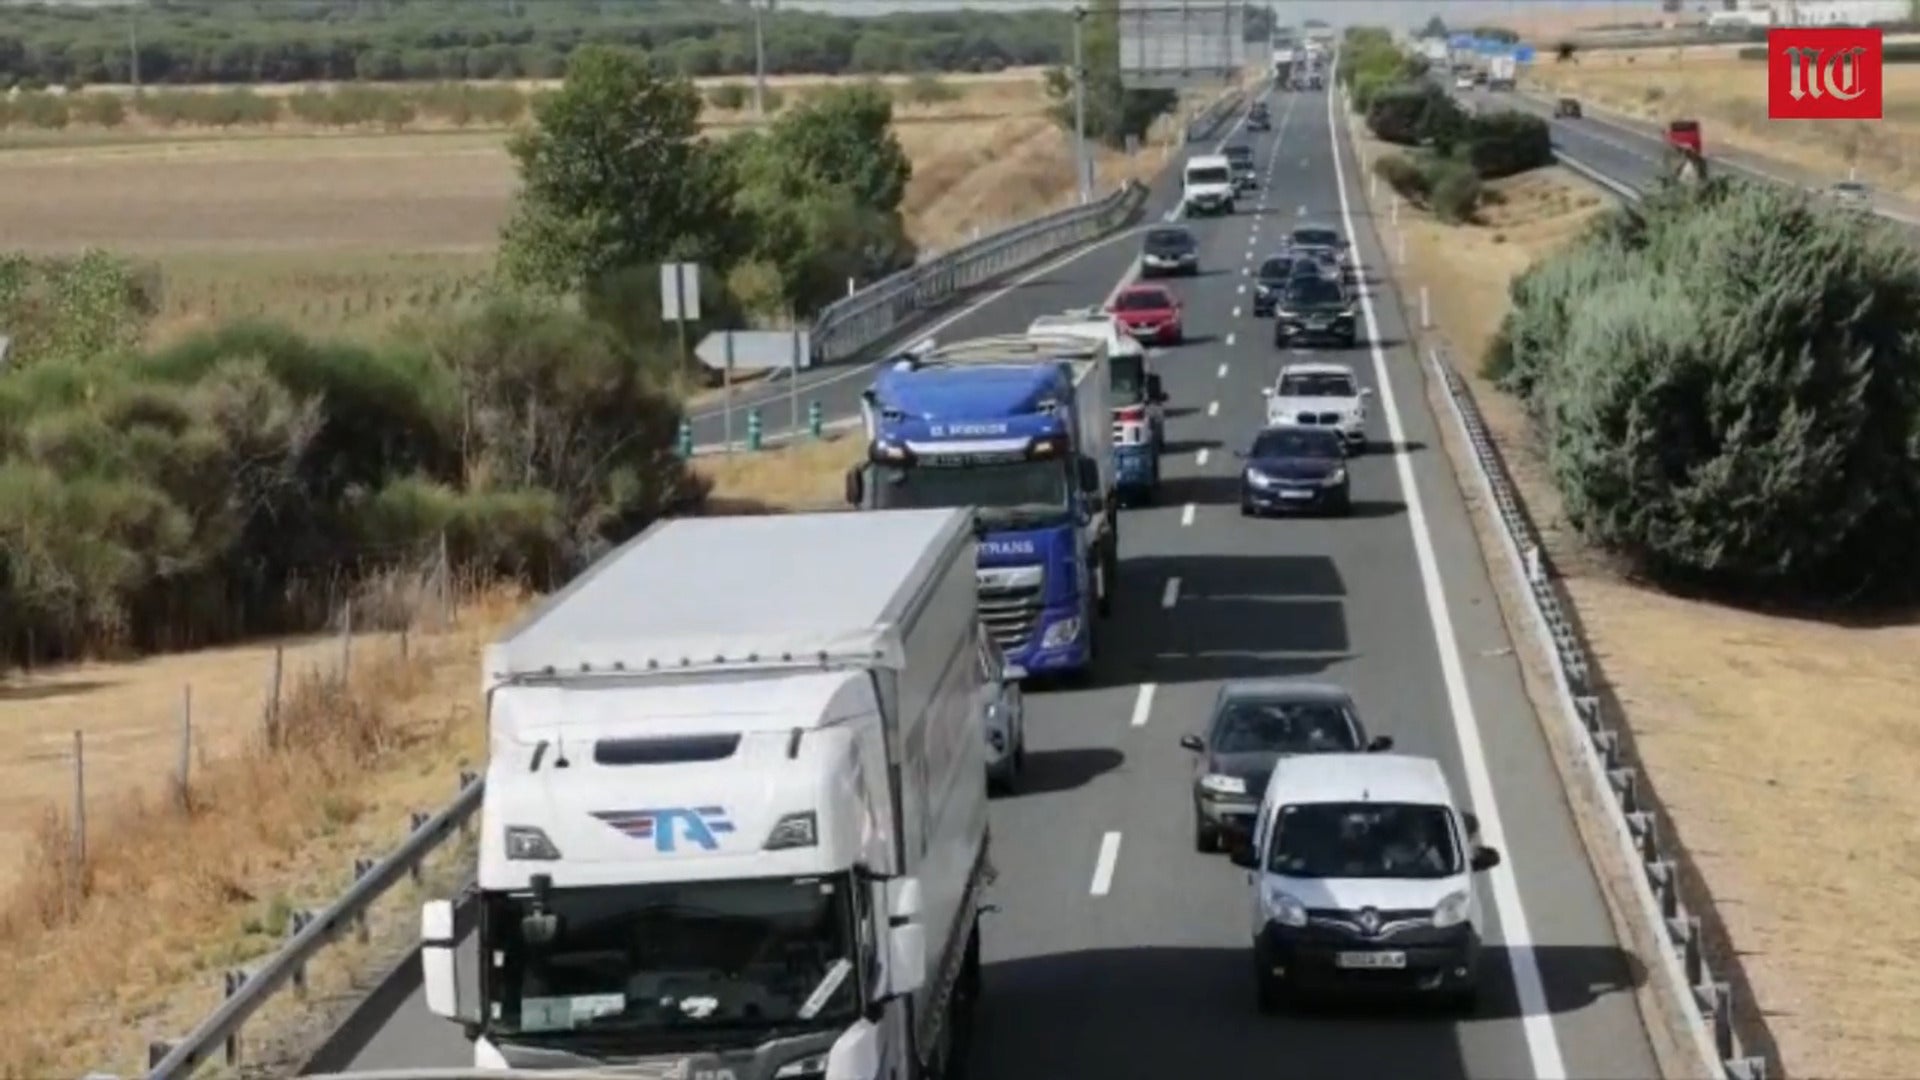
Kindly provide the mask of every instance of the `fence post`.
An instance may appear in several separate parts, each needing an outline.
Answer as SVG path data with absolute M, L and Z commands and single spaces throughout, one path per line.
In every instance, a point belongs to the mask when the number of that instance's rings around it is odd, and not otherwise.
M 280 719 L 283 689 L 284 669 L 284 645 L 276 644 L 270 669 L 267 701 L 265 711 L 265 726 L 269 748 L 278 748 L 280 740 Z
M 191 811 L 190 787 L 192 743 L 192 688 L 190 683 L 183 686 L 180 710 L 180 738 L 177 781 L 178 786 L 177 793 L 180 806 L 183 811 Z
M 88 859 L 85 771 L 83 733 L 77 729 L 73 733 L 75 780 L 74 798 L 73 845 L 74 868 L 70 883 L 72 896 L 71 901 L 76 912 L 83 893 L 82 884 Z
M 350 675 L 353 629 L 353 602 L 349 599 L 343 606 L 342 628 L 340 650 L 340 681 L 343 688 L 347 685 Z
M 1423 330 L 1431 329 L 1430 301 L 1428 287 L 1422 284 L 1419 291 L 1420 311 L 1420 325 Z

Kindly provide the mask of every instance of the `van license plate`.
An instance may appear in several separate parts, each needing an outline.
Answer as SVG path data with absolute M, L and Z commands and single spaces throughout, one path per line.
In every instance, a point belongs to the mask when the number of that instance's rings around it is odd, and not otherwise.
M 1406 953 L 1397 951 L 1369 951 L 1365 952 L 1341 952 L 1336 955 L 1336 965 L 1342 969 L 1359 970 L 1402 969 L 1406 968 Z

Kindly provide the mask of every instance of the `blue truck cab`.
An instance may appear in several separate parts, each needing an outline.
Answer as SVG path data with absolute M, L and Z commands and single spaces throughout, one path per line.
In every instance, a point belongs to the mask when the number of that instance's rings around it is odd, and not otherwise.
M 846 500 L 857 508 L 874 510 L 970 506 L 975 512 L 980 619 L 1012 667 L 1033 675 L 1084 675 L 1091 671 L 1097 647 L 1097 623 L 1112 612 L 1118 556 L 1117 519 L 1112 466 L 1106 347 L 1097 340 L 1075 336 L 1011 335 L 965 340 L 941 348 L 929 341 L 886 364 L 863 398 L 869 460 L 847 473 Z
M 1157 499 L 1165 437 L 1164 407 L 1167 400 L 1158 374 L 1152 373 L 1146 348 L 1120 325 L 1112 315 L 1099 308 L 1083 308 L 1037 318 L 1029 326 L 1029 336 L 1074 335 L 1104 341 L 1108 350 L 1109 398 L 1112 414 L 1111 440 L 1116 490 L 1121 503 L 1128 505 L 1149 505 Z

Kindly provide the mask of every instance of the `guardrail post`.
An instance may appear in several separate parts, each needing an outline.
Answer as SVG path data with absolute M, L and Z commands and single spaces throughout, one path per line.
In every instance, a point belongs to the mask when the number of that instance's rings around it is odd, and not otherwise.
M 238 969 L 228 969 L 223 974 L 225 998 L 232 998 L 244 987 L 249 976 L 246 971 Z M 238 1064 L 239 1054 L 239 1036 L 237 1031 L 225 1039 L 224 1052 L 226 1064 L 232 1066 Z
M 473 771 L 464 769 L 459 772 L 457 793 L 463 792 L 478 779 L 478 774 Z M 472 830 L 471 817 L 465 817 L 459 822 L 458 829 L 463 839 L 470 837 Z
M 683 418 L 679 424 L 678 435 L 678 448 L 680 456 L 687 458 L 693 457 L 693 437 L 691 421 Z
M 147 1045 L 148 1069 L 156 1067 L 173 1050 L 173 1044 L 164 1040 L 150 1040 Z
M 808 429 L 811 437 L 818 439 L 822 437 L 824 426 L 822 404 L 817 399 L 810 402 L 808 406 Z
M 1736 1051 L 1730 1013 L 1730 984 L 1715 981 L 1710 988 L 1712 1014 L 1711 1019 L 1715 1045 L 1719 1056 L 1723 1062 L 1732 1060 L 1736 1055 Z
M 352 881 L 356 883 L 367 875 L 376 864 L 376 860 L 364 857 L 354 857 L 352 869 Z M 364 910 L 354 915 L 356 939 L 362 943 L 368 942 L 368 927 Z
M 763 447 L 763 432 L 761 411 L 757 407 L 749 410 L 747 428 L 747 450 L 752 451 L 760 451 Z
M 1419 292 L 1420 320 L 1421 329 L 1427 330 L 1432 328 L 1429 291 L 1427 286 L 1421 285 Z
M 1683 966 L 1688 984 L 1690 988 L 1699 988 L 1705 981 L 1705 968 L 1700 939 L 1701 935 L 1700 920 L 1694 916 L 1689 916 L 1685 919 L 1686 939 L 1683 954 Z M 1677 882 L 1673 882 L 1669 887 L 1677 889 Z
M 431 813 L 420 811 L 411 811 L 410 816 L 410 824 L 409 835 L 417 834 L 431 818 Z M 423 860 L 414 862 L 409 868 L 409 875 L 416 884 L 421 881 Z
M 305 909 L 297 909 L 289 913 L 285 937 L 291 940 L 304 930 L 312 921 L 314 913 Z M 307 990 L 307 975 L 304 961 L 295 967 L 292 980 L 297 996 L 305 997 Z

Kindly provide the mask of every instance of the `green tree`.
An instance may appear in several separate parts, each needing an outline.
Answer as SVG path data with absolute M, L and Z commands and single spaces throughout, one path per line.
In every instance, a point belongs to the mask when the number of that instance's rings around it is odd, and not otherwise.
M 516 283 L 564 292 L 578 289 L 611 271 L 674 257 L 698 259 L 721 256 L 716 237 L 730 194 L 712 150 L 699 140 L 700 97 L 688 81 L 657 77 L 637 53 L 596 46 L 575 54 L 561 89 L 535 106 L 536 125 L 509 143 L 523 182 L 502 237 L 501 268 Z
M 892 129 L 892 97 L 879 85 L 828 88 L 778 119 L 771 131 L 772 151 L 789 161 L 792 166 L 826 184 L 844 187 L 856 200 L 884 215 L 898 212 L 913 168 Z
M 1425 25 L 1419 32 L 1418 36 L 1429 38 L 1443 38 L 1448 36 L 1448 30 L 1444 22 L 1439 16 L 1435 15 L 1429 19 Z

